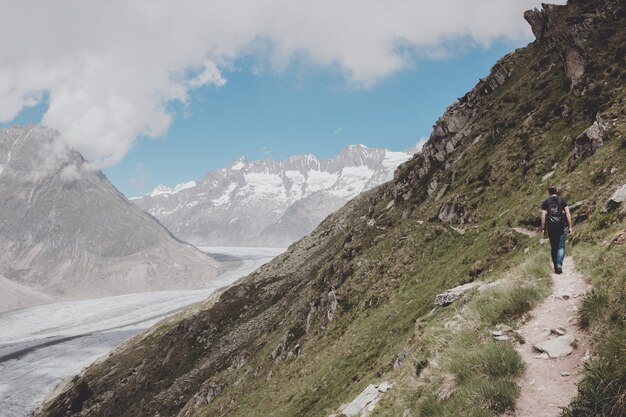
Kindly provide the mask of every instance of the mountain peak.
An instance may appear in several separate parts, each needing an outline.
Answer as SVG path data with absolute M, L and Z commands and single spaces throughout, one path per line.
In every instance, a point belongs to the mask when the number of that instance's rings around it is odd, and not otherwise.
M 352 198 L 362 192 L 391 179 L 396 167 L 413 155 L 406 152 L 394 152 L 379 148 L 370 148 L 360 144 L 346 147 L 333 159 L 319 160 L 312 154 L 294 156 L 282 161 L 268 159 L 250 162 L 242 157 L 232 162 L 228 167 L 207 173 L 201 183 L 194 186 L 180 185 L 173 190 L 164 186 L 157 187 L 153 192 L 133 202 L 152 214 L 182 239 L 198 244 L 222 246 L 255 245 L 285 246 L 312 230 L 326 216 Z

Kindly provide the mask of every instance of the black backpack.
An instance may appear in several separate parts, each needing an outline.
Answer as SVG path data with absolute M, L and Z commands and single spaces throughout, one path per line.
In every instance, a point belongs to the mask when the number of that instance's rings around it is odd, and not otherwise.
M 548 212 L 547 214 L 548 224 L 563 224 L 563 209 L 561 206 L 559 197 L 550 197 L 548 201 Z

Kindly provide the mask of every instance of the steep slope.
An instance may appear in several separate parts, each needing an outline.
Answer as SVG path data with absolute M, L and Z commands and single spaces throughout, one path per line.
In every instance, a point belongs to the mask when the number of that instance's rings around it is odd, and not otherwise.
M 526 13 L 538 40 L 500 60 L 486 77 L 439 118 L 423 151 L 398 169 L 392 181 L 361 195 L 323 221 L 315 231 L 290 247 L 288 251 L 201 307 L 162 324 L 68 382 L 37 416 L 87 415 L 92 416 L 322 416 L 337 412 L 341 404 L 349 403 L 370 384 L 388 381 L 396 383 L 374 411 L 374 416 L 496 416 L 514 408 L 518 390 L 514 381 L 523 373 L 523 363 L 510 344 L 494 340 L 490 331 L 512 325 L 549 293 L 549 262 L 544 245 L 510 229 L 521 226 L 537 226 L 539 206 L 544 197 L 548 178 L 562 186 L 564 196 L 573 203 L 578 243 L 595 247 L 625 225 L 623 207 L 616 201 L 602 208 L 611 194 L 626 182 L 625 19 L 624 1 L 616 0 L 570 1 L 567 6 L 550 6 Z M 594 415 L 593 408 L 603 401 L 615 410 L 623 410 L 624 389 L 610 380 L 594 379 L 600 386 L 584 397 L 584 411 L 573 415 Z M 617 305 L 608 317 L 623 318 L 624 270 L 617 260 L 626 253 L 616 242 L 611 256 L 604 254 L 616 275 L 603 275 L 613 291 L 605 297 Z M 456 304 L 432 310 L 435 295 L 447 288 L 477 280 L 495 283 L 481 291 L 470 292 Z M 605 392 L 610 387 L 617 400 L 594 399 L 593 392 Z M 619 355 L 603 355 L 609 369 L 623 362 Z M 614 338 L 611 346 L 619 346 L 620 339 Z
M 285 247 L 310 232 L 328 215 L 360 193 L 390 180 L 397 166 L 412 156 L 410 152 L 392 152 L 384 149 L 368 148 L 362 145 L 353 145 L 346 148 L 334 159 L 320 161 L 312 155 L 295 156 L 283 161 L 266 160 L 249 162 L 243 157 L 226 168 L 207 173 L 202 181 L 180 184 L 172 189 L 160 185 L 150 194 L 131 201 L 156 217 L 178 237 L 199 245 L 220 246 L 268 246 Z
M 57 133 L 42 127 L 14 127 L 0 132 L 0 191 L 2 195 L 0 214 L 0 272 L 1 282 L 0 311 L 37 303 L 50 298 L 70 298 L 96 296 L 162 289 L 201 287 L 216 274 L 216 262 L 189 245 L 177 240 L 153 218 L 128 202 L 108 181 L 101 172 L 88 169 L 87 164 L 78 153 L 64 150 L 56 141 Z

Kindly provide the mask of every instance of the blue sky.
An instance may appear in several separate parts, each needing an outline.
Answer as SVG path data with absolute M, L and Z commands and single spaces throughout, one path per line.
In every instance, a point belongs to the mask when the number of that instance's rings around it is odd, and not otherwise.
M 160 183 L 170 185 L 199 178 L 239 157 L 284 159 L 292 155 L 311 153 L 322 159 L 332 157 L 347 145 L 357 143 L 396 150 L 410 148 L 427 135 L 446 107 L 471 88 L 501 56 L 531 41 L 532 34 L 522 12 L 540 5 L 540 0 L 396 0 L 387 3 L 376 0 L 350 0 L 311 2 L 304 0 L 257 0 L 182 2 L 154 0 L 87 2 L 59 0 L 32 8 L 28 2 L 14 2 L 4 10 L 5 21 L 0 27 L 0 39 L 11 39 L 14 33 L 21 33 L 20 42 L 0 42 L 0 126 L 38 122 L 60 131 L 59 141 L 81 152 L 95 167 L 103 169 L 114 185 L 129 197 L 147 193 Z M 31 30 L 23 32 L 24 21 Z
M 508 42 L 495 43 L 487 48 L 476 47 L 458 56 L 432 60 L 422 59 L 411 68 L 392 75 L 370 88 L 354 88 L 339 73 L 321 69 L 311 70 L 302 65 L 295 64 L 280 72 L 258 70 L 258 64 L 249 59 L 239 61 L 228 71 L 222 72 L 228 81 L 223 87 L 207 86 L 193 92 L 191 99 L 186 105 L 177 105 L 173 110 L 176 116 L 169 130 L 158 138 L 140 138 L 122 160 L 104 171 L 112 183 L 127 196 L 143 195 L 161 184 L 172 186 L 178 183 L 201 178 L 208 171 L 220 168 L 243 155 L 251 160 L 269 158 L 284 159 L 290 156 L 311 153 L 322 159 L 331 158 L 347 145 L 361 143 L 371 147 L 384 147 L 394 150 L 408 149 L 430 134 L 431 127 L 447 106 L 474 86 L 480 77 L 485 77 L 496 60 L 515 48 L 523 45 L 523 41 L 518 43 Z M 44 103 L 24 109 L 11 124 L 38 123 L 47 107 Z

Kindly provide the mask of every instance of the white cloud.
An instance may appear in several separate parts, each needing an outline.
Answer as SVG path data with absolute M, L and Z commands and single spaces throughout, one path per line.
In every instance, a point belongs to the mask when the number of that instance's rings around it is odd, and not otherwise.
M 136 167 L 135 172 L 136 175 L 130 177 L 129 181 L 133 188 L 140 190 L 145 186 L 145 178 L 144 167 L 142 163 L 137 163 Z
M 61 170 L 60 174 L 60 178 L 64 180 L 69 182 L 77 180 L 81 178 L 81 174 L 79 170 L 75 164 L 70 164 L 66 166 Z
M 424 144 L 428 141 L 429 137 L 423 137 L 419 139 L 418 140 L 415 146 L 416 151 L 418 151 L 418 152 L 422 150 Z
M 284 68 L 297 55 L 313 65 L 341 72 L 349 83 L 357 87 L 369 87 L 388 75 L 412 65 L 412 55 L 438 57 L 452 52 L 445 45 L 462 38 L 470 45 L 489 45 L 493 40 L 529 38 L 530 31 L 522 18 L 523 10 L 539 5 L 539 0 L 386 0 L 235 0 L 231 1 L 187 0 L 120 0 L 98 1 L 92 0 L 18 1 L 0 0 L 3 19 L 0 31 L 0 121 L 11 121 L 24 106 L 30 106 L 47 97 L 50 105 L 42 123 L 60 131 L 66 144 L 79 150 L 97 166 L 112 165 L 123 157 L 138 136 L 156 137 L 166 132 L 173 118 L 167 107 L 172 101 L 187 102 L 191 90 L 207 85 L 222 86 L 227 82 L 221 71 L 242 55 L 264 55 L 275 68 Z
M 343 129 L 344 128 L 338 127 L 340 128 L 336 128 L 333 132 L 333 136 L 335 136 L 341 133 Z

